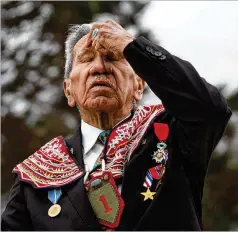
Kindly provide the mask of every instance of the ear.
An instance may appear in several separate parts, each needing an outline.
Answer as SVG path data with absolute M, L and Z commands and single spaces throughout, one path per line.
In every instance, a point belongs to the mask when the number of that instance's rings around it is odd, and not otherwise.
M 136 87 L 134 91 L 134 99 L 137 101 L 141 100 L 142 96 L 143 96 L 143 92 L 145 87 L 145 81 L 142 79 L 137 75 L 136 76 L 136 85 L 135 85 Z
M 71 80 L 69 79 L 65 79 L 63 83 L 64 93 L 68 101 L 68 105 L 71 107 L 74 107 L 76 103 L 72 93 Z

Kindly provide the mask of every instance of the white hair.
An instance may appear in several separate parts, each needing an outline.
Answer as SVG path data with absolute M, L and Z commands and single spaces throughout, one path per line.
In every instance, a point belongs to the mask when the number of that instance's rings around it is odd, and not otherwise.
M 65 67 L 64 78 L 66 79 L 68 78 L 72 68 L 73 54 L 73 49 L 77 42 L 85 35 L 89 32 L 92 26 L 92 24 L 83 24 L 81 25 L 78 24 L 74 25 L 69 28 L 69 32 L 65 42 L 65 59 L 66 59 L 65 63 Z

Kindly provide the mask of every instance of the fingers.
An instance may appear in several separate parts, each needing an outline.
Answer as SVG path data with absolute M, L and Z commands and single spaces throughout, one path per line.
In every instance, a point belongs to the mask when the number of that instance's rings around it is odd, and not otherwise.
M 87 45 L 88 46 L 90 46 L 95 38 L 96 38 L 97 35 L 102 24 L 95 24 L 97 23 L 93 24 L 93 25 L 88 34 Z M 98 29 L 97 33 L 96 34 L 96 35 L 93 35 L 95 29 Z
M 106 36 L 107 30 L 103 29 L 101 24 L 94 24 L 89 33 L 88 42 L 88 46 L 91 46 L 95 48 L 95 50 L 104 55 L 106 55 L 108 52 L 108 48 L 106 40 L 107 37 Z M 99 27 L 100 25 L 100 29 Z
M 123 57 L 123 50 L 124 48 L 132 39 L 130 35 L 128 37 L 128 32 L 113 20 L 109 20 L 102 24 L 93 24 L 93 25 L 88 34 L 87 42 L 87 46 L 91 46 L 95 48 L 95 50 L 103 54 L 105 54 L 109 51 L 117 55 L 118 56 L 119 55 Z
M 114 29 L 112 28 L 118 27 L 122 28 L 121 25 L 117 24 L 115 21 L 111 20 L 107 20 L 106 22 L 101 24 L 97 23 L 93 24 L 92 29 L 91 27 L 90 31 L 88 35 L 87 46 L 90 46 L 99 33 L 103 33 L 105 29 L 106 31 L 111 30 Z
M 102 24 L 94 24 L 91 29 L 88 35 L 88 38 L 86 44 L 87 46 L 91 46 L 95 48 L 95 50 L 104 55 L 108 54 L 107 53 L 107 49 L 103 46 L 103 41 L 100 35 L 104 34 L 103 33 L 101 30 L 101 28 Z
M 95 50 L 104 55 L 106 55 L 108 52 L 106 48 L 102 45 L 103 40 L 100 39 L 99 36 L 95 36 L 97 37 L 93 40 L 92 46 L 96 49 Z

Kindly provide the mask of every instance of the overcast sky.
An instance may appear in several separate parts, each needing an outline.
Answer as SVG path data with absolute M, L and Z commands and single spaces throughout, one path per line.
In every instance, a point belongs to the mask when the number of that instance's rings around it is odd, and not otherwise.
M 156 36 L 160 41 L 163 47 L 173 54 L 192 63 L 199 73 L 212 84 L 228 83 L 228 91 L 231 92 L 238 88 L 238 2 L 232 1 L 182 1 L 152 1 L 149 5 L 142 17 L 143 22 L 142 24 L 152 29 Z

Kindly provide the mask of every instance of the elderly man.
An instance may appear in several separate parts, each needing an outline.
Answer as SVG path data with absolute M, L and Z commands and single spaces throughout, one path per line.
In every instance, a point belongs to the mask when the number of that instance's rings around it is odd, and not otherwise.
M 74 26 L 68 36 L 66 43 L 66 57 L 64 90 L 69 106 L 79 108 L 81 121 L 73 138 L 65 139 L 56 137 L 15 167 L 13 171 L 18 174 L 14 185 L 11 190 L 10 199 L 2 216 L 2 230 L 8 230 L 173 230 L 202 230 L 202 196 L 204 181 L 211 154 L 222 136 L 226 125 L 231 115 L 231 111 L 227 105 L 226 101 L 216 88 L 202 79 L 190 63 L 170 54 L 167 50 L 154 44 L 143 37 L 134 38 L 117 23 L 110 20 L 100 24 Z M 145 81 L 161 100 L 164 105 L 137 106 L 136 102 L 142 98 Z

